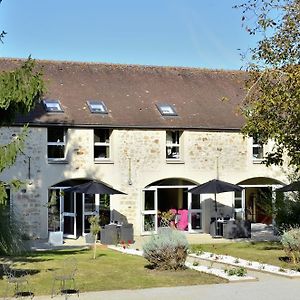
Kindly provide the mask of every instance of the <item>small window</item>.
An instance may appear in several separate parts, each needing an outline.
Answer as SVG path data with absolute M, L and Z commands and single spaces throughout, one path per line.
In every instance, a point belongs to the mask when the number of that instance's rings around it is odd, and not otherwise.
M 172 106 L 174 105 L 163 103 L 160 103 L 156 104 L 156 105 L 158 109 L 161 114 L 161 115 L 166 116 L 177 116 L 177 113 L 174 107 Z
M 259 161 L 263 160 L 264 156 L 264 152 L 263 145 L 259 140 L 258 136 L 254 136 L 252 139 L 252 156 L 253 160 L 259 160 Z
M 61 105 L 59 100 L 54 100 L 46 99 L 48 100 L 43 100 L 43 103 L 45 108 L 47 112 L 52 112 L 54 113 L 59 112 L 63 112 Z
M 103 101 L 90 100 L 88 101 L 87 102 L 87 103 L 91 112 L 92 113 L 107 114 L 108 112 L 106 107 Z
M 62 127 L 49 127 L 48 130 L 48 137 L 47 142 L 48 152 L 48 160 L 57 161 L 61 160 L 65 160 L 65 156 L 66 138 L 66 129 Z
M 110 138 L 111 130 L 107 129 L 94 129 L 94 159 L 95 161 L 109 159 L 110 157 Z
M 169 159 L 180 159 L 180 139 L 182 132 L 178 131 L 166 131 L 166 158 Z

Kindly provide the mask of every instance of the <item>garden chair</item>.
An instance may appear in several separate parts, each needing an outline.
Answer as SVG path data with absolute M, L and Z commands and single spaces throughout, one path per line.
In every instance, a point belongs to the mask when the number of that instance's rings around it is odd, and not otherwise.
M 17 298 L 19 297 L 22 299 L 25 297 L 29 297 L 32 299 L 34 296 L 34 294 L 27 278 L 28 274 L 25 270 L 18 270 L 14 269 L 12 263 L 5 263 L 1 266 L 3 266 L 3 274 L 7 281 L 7 284 L 5 289 L 3 298 L 4 300 L 8 299 L 8 294 L 10 285 L 11 286 L 13 286 L 14 290 L 14 294 L 13 296 Z
M 76 259 L 72 257 L 68 257 L 63 261 L 62 268 L 55 272 L 53 279 L 51 294 L 51 298 L 53 298 L 55 294 L 72 294 L 77 293 L 77 294 L 79 298 L 79 291 L 76 286 L 75 277 L 75 275 L 77 271 L 77 263 Z M 58 292 L 55 288 L 57 281 L 59 285 L 59 289 Z

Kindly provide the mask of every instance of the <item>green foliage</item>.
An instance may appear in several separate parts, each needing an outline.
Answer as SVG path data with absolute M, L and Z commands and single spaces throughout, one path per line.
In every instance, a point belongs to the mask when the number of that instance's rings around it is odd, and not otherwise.
M 90 216 L 88 220 L 90 224 L 90 231 L 92 235 L 96 235 L 100 232 L 101 228 L 99 224 L 100 223 L 100 219 L 98 215 Z
M 21 67 L 13 71 L 0 73 L 0 125 L 9 125 L 14 121 L 17 114 L 27 114 L 34 106 L 36 101 L 40 99 L 45 89 L 41 73 L 35 70 L 35 64 L 33 60 L 29 58 Z M 13 254 L 19 251 L 20 242 L 22 234 L 19 229 L 23 226 L 18 226 L 12 215 L 6 207 L 7 199 L 4 182 L 0 182 L 0 253 L 5 254 Z M 25 126 L 19 135 L 13 137 L 11 142 L 6 145 L 0 145 L 0 174 L 5 169 L 12 166 L 15 162 L 18 155 L 22 150 L 24 146 L 24 142 L 27 134 L 27 126 Z M 21 181 L 14 179 L 8 183 L 15 189 L 21 187 Z M 3 31 L 0 36 L 0 40 L 4 37 Z
M 14 215 L 9 212 L 9 206 L 5 205 L 0 205 L 0 230 L 1 228 L 0 235 L 0 255 L 14 255 L 19 254 L 25 250 L 22 239 L 23 234 L 22 229 L 17 219 Z
M 181 232 L 170 228 L 166 228 L 156 235 L 152 235 L 149 241 L 143 245 L 143 250 L 144 256 L 150 263 L 155 269 L 174 270 L 183 269 L 185 266 L 185 262 L 187 255 L 188 247 L 188 243 L 185 235 Z
M 0 124 L 4 125 L 9 124 L 14 121 L 16 114 L 20 113 L 25 114 L 29 112 L 40 99 L 45 90 L 44 84 L 42 78 L 42 73 L 35 71 L 35 63 L 30 57 L 21 67 L 15 70 L 8 72 L 2 72 L 0 76 Z
M 243 267 L 237 267 L 239 268 L 235 268 L 225 269 L 224 272 L 226 273 L 230 276 L 234 276 L 243 277 L 247 275 L 247 270 Z
M 9 144 L 5 145 L 0 145 L 0 172 L 1 172 L 6 168 L 10 167 L 14 164 L 17 157 L 17 156 L 23 148 L 24 146 L 25 139 L 27 135 L 27 127 L 28 126 L 24 127 L 20 134 L 17 136 L 13 137 L 13 139 Z
M 252 35 L 261 35 L 256 47 L 250 49 L 250 60 L 247 67 L 249 77 L 246 86 L 248 91 L 241 109 L 246 119 L 246 124 L 242 131 L 247 136 L 258 136 L 263 144 L 269 140 L 274 140 L 274 147 L 266 156 L 266 164 L 282 165 L 284 154 L 289 156 L 289 165 L 295 167 L 297 172 L 300 169 L 300 90 L 300 0 L 248 0 L 247 2 L 236 7 L 242 8 L 243 12 L 242 20 L 246 25 L 246 30 Z
M 281 242 L 286 253 L 290 258 L 294 264 L 295 264 L 300 261 L 300 228 L 298 227 L 294 227 L 296 228 L 291 228 L 283 232 L 282 236 L 281 237 Z
M 277 195 L 275 205 L 275 219 L 276 223 L 279 228 L 285 227 L 296 226 L 300 226 L 300 193 L 294 192 L 290 192 L 292 193 L 280 193 L 282 194 L 277 193 Z

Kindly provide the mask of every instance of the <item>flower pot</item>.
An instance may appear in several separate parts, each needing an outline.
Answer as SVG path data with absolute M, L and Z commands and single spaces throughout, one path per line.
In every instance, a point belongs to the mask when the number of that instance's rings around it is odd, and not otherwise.
M 63 245 L 63 232 L 61 231 L 56 231 L 54 232 L 49 232 L 49 234 L 48 243 L 52 245 L 57 246 Z

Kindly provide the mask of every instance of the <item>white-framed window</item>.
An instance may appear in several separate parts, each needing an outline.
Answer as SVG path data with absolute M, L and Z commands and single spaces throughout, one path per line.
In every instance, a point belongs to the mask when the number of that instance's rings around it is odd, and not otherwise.
M 166 159 L 169 160 L 178 160 L 182 159 L 181 155 L 180 146 L 180 141 L 182 133 L 183 132 L 175 130 L 177 131 L 169 130 L 171 131 L 166 131 Z
M 94 129 L 94 160 L 96 161 L 107 160 L 111 158 L 110 152 L 110 142 L 111 130 L 109 129 Z
M 62 127 L 49 127 L 47 130 L 47 153 L 48 161 L 64 161 L 66 158 L 66 128 Z
M 259 162 L 263 160 L 264 156 L 264 148 L 263 144 L 259 141 L 259 137 L 258 136 L 254 136 L 253 138 L 252 136 L 252 157 L 253 161 L 259 161 Z

